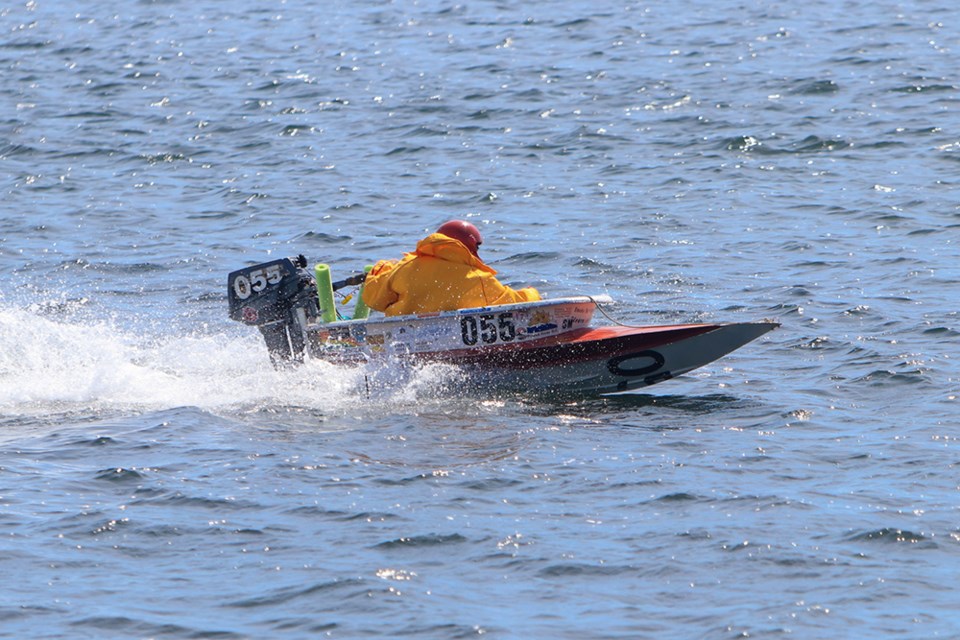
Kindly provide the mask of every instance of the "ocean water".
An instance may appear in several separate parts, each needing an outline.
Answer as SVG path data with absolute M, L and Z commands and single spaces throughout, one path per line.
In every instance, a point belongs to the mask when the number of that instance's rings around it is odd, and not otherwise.
M 960 637 L 954 582 L 960 565 L 958 243 L 960 232 L 960 16 L 949 2 L 652 2 L 357 0 L 349 2 L 132 0 L 124 3 L 22 0 L 0 8 L 0 637 L 7 638 L 852 638 Z M 356 371 L 313 362 L 294 373 L 273 371 L 257 332 L 226 319 L 225 274 L 238 267 L 300 252 L 345 276 L 382 257 L 396 257 L 450 217 L 467 217 L 485 233 L 484 256 L 508 285 L 537 287 L 548 296 L 606 293 L 618 301 L 608 313 L 628 324 L 776 319 L 783 327 L 714 364 L 636 394 L 567 402 L 474 396 L 457 387 L 455 371 L 429 367 L 368 396 Z

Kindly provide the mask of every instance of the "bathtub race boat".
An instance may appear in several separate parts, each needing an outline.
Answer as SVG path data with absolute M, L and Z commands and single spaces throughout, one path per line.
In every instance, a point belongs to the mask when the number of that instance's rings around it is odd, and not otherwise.
M 576 396 L 605 394 L 633 390 L 668 380 L 714 361 L 779 326 L 772 321 L 713 324 L 686 324 L 662 326 L 590 326 L 597 305 L 612 301 L 607 297 L 580 296 L 436 313 L 371 319 L 361 297 L 364 273 L 333 283 L 328 265 L 317 264 L 313 275 L 307 269 L 307 260 L 301 255 L 244 268 L 228 274 L 229 317 L 260 329 L 273 364 L 281 369 L 311 358 L 342 364 L 365 365 L 382 361 L 386 365 L 440 363 L 453 365 L 463 372 L 471 387 L 480 391 Z M 361 286 L 352 319 L 341 319 L 336 309 L 334 290 Z

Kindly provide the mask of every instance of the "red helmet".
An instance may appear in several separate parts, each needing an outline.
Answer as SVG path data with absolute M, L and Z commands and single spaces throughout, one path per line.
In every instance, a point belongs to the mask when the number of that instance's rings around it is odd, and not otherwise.
M 483 242 L 481 234 L 477 227 L 470 223 L 462 220 L 452 220 L 445 223 L 438 228 L 436 232 L 445 235 L 462 243 L 476 256 L 478 255 L 478 248 Z

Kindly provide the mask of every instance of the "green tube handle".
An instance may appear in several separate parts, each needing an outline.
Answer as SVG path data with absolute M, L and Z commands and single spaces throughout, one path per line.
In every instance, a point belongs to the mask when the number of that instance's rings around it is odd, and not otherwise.
M 326 323 L 336 321 L 336 309 L 334 300 L 332 282 L 330 269 L 327 264 L 319 263 L 315 267 L 315 274 L 317 287 L 318 299 L 322 321 Z
M 357 294 L 358 298 L 354 308 L 353 319 L 365 319 L 369 317 L 370 310 L 363 300 L 363 292 L 365 285 L 365 280 L 363 281 Z M 365 274 L 369 273 L 374 265 L 367 265 L 364 269 Z

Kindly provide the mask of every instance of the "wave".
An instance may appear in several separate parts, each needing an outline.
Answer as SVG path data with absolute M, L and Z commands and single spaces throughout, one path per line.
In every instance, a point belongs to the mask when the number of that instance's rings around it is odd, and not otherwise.
M 913 544 L 923 543 L 929 546 L 937 546 L 927 535 L 907 530 L 890 527 L 885 527 L 879 529 L 855 532 L 850 534 L 846 539 L 851 542 L 871 542 L 896 544 L 900 543 Z
M 749 134 L 744 134 L 721 140 L 716 146 L 721 149 L 732 151 L 746 152 L 764 155 L 798 155 L 837 151 L 847 149 L 853 146 L 851 142 L 841 139 L 823 138 L 815 135 L 811 135 L 782 147 L 775 147 Z

